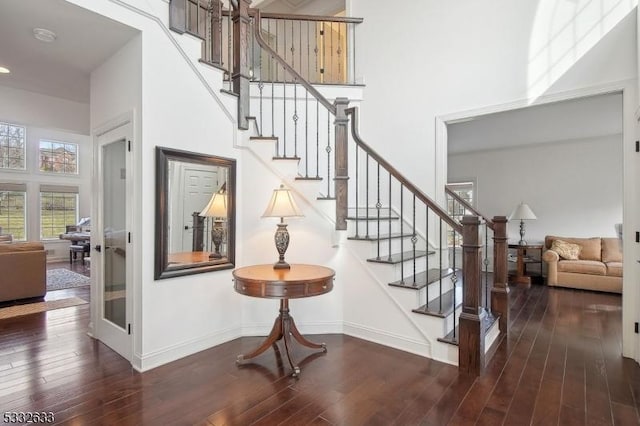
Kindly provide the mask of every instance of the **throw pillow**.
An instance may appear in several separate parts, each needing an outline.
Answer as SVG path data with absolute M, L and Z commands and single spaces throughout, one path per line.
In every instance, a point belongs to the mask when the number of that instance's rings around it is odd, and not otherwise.
M 560 240 L 555 239 L 552 244 L 551 250 L 555 251 L 561 258 L 569 260 L 578 260 L 581 247 L 579 245 L 570 243 Z

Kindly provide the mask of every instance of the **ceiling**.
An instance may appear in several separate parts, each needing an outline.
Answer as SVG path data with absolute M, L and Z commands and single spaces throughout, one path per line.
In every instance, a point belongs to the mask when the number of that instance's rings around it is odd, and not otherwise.
M 499 149 L 536 144 L 585 139 L 604 136 L 622 134 L 622 95 L 618 93 L 588 97 L 538 106 L 534 106 L 510 111 L 476 117 L 471 120 L 448 125 L 448 150 L 450 154 Z
M 36 92 L 80 102 L 88 103 L 90 88 L 89 84 L 91 71 L 101 64 L 137 34 L 137 30 L 111 20 L 62 0 L 0 0 L 0 65 L 11 69 L 11 74 L 0 74 L 0 85 Z M 45 43 L 35 39 L 33 35 L 33 28 L 44 28 L 55 32 L 58 38 L 52 43 Z

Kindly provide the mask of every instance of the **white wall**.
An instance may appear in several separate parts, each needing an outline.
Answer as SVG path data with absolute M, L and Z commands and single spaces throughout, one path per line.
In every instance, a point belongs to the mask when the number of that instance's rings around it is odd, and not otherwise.
M 57 129 L 73 133 L 89 135 L 89 104 L 77 102 L 4 86 L 0 86 L 0 118 L 7 121 L 44 128 Z
M 563 141 L 505 149 L 450 155 L 448 168 L 449 182 L 463 181 L 469 178 L 475 179 L 477 183 L 476 194 L 477 209 L 489 217 L 508 214 L 522 201 L 526 202 L 538 218 L 525 224 L 527 242 L 543 241 L 546 235 L 557 235 L 571 237 L 615 237 L 614 224 L 622 222 L 622 134 L 585 140 Z M 508 223 L 508 235 L 511 240 L 519 241 L 519 221 L 513 221 Z
M 90 186 L 92 147 L 90 139 L 87 135 L 89 105 L 18 89 L 0 86 L 0 121 L 26 126 L 26 171 L 0 171 L 0 181 L 27 184 L 27 240 L 32 241 L 40 241 L 39 190 L 41 184 L 53 184 L 79 187 L 78 206 L 79 217 L 90 216 L 91 191 Z M 75 143 L 79 145 L 78 175 L 59 175 L 39 172 L 39 141 L 42 139 Z M 44 240 L 45 249 L 48 250 L 47 261 L 67 260 L 69 242 L 61 240 Z
M 601 53 L 579 72 L 571 72 L 571 66 L 580 61 L 587 48 L 602 42 L 609 30 L 628 15 L 636 4 L 635 0 L 605 1 L 600 11 L 586 1 L 560 1 L 553 15 L 554 0 L 540 0 L 504 3 L 498 0 L 443 2 L 434 0 L 403 2 L 401 18 L 390 19 L 388 2 L 377 0 L 349 0 L 347 14 L 364 18 L 364 22 L 356 28 L 356 78 L 367 84 L 360 131 L 364 139 L 430 195 L 443 191 L 437 180 L 446 178 L 446 170 L 437 177 L 434 165 L 436 155 L 434 117 L 532 98 L 554 91 L 567 91 L 599 83 L 635 78 L 635 14 L 625 21 L 624 31 L 616 31 L 617 39 L 608 51 Z M 562 59 L 562 66 L 548 65 L 546 72 L 538 58 Z M 566 34 L 564 26 L 573 31 Z

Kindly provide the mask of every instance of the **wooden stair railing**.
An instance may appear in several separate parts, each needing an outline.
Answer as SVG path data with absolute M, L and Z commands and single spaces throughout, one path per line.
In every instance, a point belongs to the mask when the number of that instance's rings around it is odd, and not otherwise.
M 496 216 L 491 220 L 476 209 L 466 200 L 460 197 L 456 192 L 445 186 L 445 192 L 447 196 L 451 198 L 452 206 L 452 211 L 459 211 L 461 206 L 464 213 L 469 212 L 479 217 L 483 218 L 485 225 L 484 236 L 485 234 L 484 252 L 485 260 L 483 261 L 485 269 L 485 280 L 487 279 L 488 273 L 488 263 L 487 259 L 489 248 L 488 239 L 489 229 L 493 235 L 493 285 L 491 289 L 491 302 L 487 301 L 488 295 L 486 290 L 487 286 L 485 282 L 485 307 L 489 305 L 494 316 L 499 317 L 500 332 L 508 333 L 509 314 L 508 303 L 508 296 L 509 292 L 508 283 L 507 258 L 508 252 L 508 240 L 506 230 L 507 218 L 504 216 Z

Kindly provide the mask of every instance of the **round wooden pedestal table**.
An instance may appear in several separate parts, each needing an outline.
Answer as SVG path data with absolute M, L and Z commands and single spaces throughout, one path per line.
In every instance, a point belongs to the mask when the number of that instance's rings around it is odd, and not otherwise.
M 291 264 L 289 269 L 274 269 L 272 264 L 242 267 L 233 271 L 235 291 L 246 296 L 275 299 L 280 299 L 280 309 L 271 331 L 265 341 L 252 352 L 237 356 L 237 364 L 261 354 L 280 339 L 284 340 L 285 350 L 289 364 L 293 370 L 293 376 L 297 377 L 300 373 L 300 369 L 291 356 L 290 349 L 292 343 L 291 336 L 300 344 L 310 348 L 326 350 L 326 343 L 314 343 L 304 338 L 298 330 L 293 319 L 289 313 L 289 299 L 310 297 L 325 294 L 332 290 L 335 273 L 332 269 L 317 265 Z

